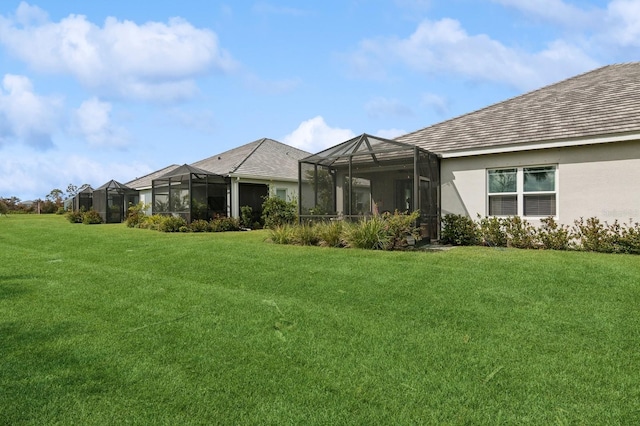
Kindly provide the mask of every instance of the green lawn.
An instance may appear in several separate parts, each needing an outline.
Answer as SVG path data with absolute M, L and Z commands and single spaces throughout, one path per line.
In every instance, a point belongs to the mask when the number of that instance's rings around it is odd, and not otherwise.
M 384 252 L 275 245 L 266 242 L 266 231 L 217 234 L 168 234 L 116 225 L 72 225 L 59 216 L 18 216 L 0 217 L 0 423 L 5 424 L 360 424 L 640 424 L 640 256 L 572 252 L 503 250 L 477 247 L 459 248 L 444 252 Z

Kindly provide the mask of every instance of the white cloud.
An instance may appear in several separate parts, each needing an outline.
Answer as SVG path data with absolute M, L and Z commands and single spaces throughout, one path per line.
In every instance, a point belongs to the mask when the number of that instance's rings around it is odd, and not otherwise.
M 413 115 L 412 109 L 405 105 L 396 99 L 390 99 L 382 97 L 377 97 L 366 103 L 364 107 L 369 117 L 376 119 L 397 116 L 404 117 Z
M 360 49 L 354 56 L 357 66 L 363 71 L 363 64 L 372 69 L 383 68 L 389 64 L 401 63 L 416 71 L 427 75 L 435 73 L 446 74 L 455 74 L 471 80 L 505 83 L 522 90 L 530 90 L 598 66 L 597 62 L 581 49 L 564 41 L 557 41 L 549 44 L 545 50 L 533 53 L 506 46 L 484 34 L 469 35 L 457 20 L 447 18 L 437 21 L 423 20 L 408 38 L 402 39 L 365 40 L 361 44 Z
M 350 129 L 331 128 L 326 124 L 322 116 L 317 116 L 301 123 L 296 130 L 283 138 L 283 142 L 287 144 L 312 153 L 318 152 L 332 146 L 336 145 L 356 136 Z
M 82 137 L 91 145 L 95 147 L 125 147 L 128 143 L 128 136 L 125 130 L 114 125 L 111 120 L 111 111 L 112 107 L 110 103 L 101 101 L 94 97 L 83 102 L 78 109 L 74 111 L 72 122 L 72 131 Z
M 0 168 L 3 172 L 3 177 L 0 181 L 0 196 L 18 196 L 23 200 L 39 198 L 43 199 L 52 189 L 57 188 L 64 191 L 70 182 L 78 186 L 87 183 L 95 188 L 113 179 L 124 183 L 135 178 L 149 173 L 155 170 L 148 165 L 138 162 L 124 163 L 120 161 L 116 162 L 98 162 L 85 157 L 54 152 L 46 153 L 40 153 L 26 152 L 18 147 L 12 147 L 8 155 L 0 156 Z M 29 155 L 29 161 L 23 161 L 25 155 Z
M 399 129 L 394 128 L 390 129 L 382 129 L 375 132 L 375 135 L 384 138 L 389 139 L 393 139 L 397 137 L 409 133 L 405 130 L 403 129 Z
M 62 102 L 59 98 L 40 96 L 35 93 L 31 81 L 25 76 L 6 74 L 2 81 L 2 90 L 0 90 L 0 145 L 8 144 L 6 142 L 23 143 L 35 149 L 47 149 L 53 147 L 52 137 L 59 125 L 58 111 L 62 108 Z
M 636 0 L 614 0 L 608 4 L 606 21 L 608 28 L 604 36 L 609 43 L 625 47 L 640 47 L 640 3 Z
M 46 20 L 46 13 L 35 7 L 21 2 L 15 18 L 0 17 L 0 41 L 16 56 L 38 71 L 62 73 L 72 75 L 86 87 L 101 93 L 136 99 L 164 101 L 192 97 L 197 91 L 194 77 L 216 70 L 226 72 L 235 69 L 236 63 L 225 50 L 220 47 L 216 34 L 209 30 L 196 28 L 188 22 L 180 18 L 171 18 L 168 23 L 150 22 L 139 24 L 126 20 L 120 21 L 112 17 L 107 18 L 101 27 L 89 21 L 83 15 L 70 15 L 56 23 Z

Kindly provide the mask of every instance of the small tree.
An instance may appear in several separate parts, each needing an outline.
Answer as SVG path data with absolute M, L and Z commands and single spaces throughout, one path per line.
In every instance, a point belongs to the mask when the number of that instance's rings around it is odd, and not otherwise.
M 9 211 L 9 209 L 6 203 L 1 199 L 0 200 L 0 215 L 7 215 Z

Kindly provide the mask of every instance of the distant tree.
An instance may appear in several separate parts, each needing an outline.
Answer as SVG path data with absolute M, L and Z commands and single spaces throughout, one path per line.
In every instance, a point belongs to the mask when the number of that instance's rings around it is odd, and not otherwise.
M 7 205 L 4 201 L 5 200 L 0 199 L 0 215 L 4 215 L 5 216 L 7 215 L 9 211 L 9 207 Z
M 67 186 L 67 198 L 71 198 L 75 197 L 78 193 L 83 191 L 85 189 L 90 187 L 90 185 L 85 183 L 80 186 L 79 187 L 71 183 Z
M 45 198 L 47 200 L 52 202 L 56 204 L 60 204 L 62 203 L 62 199 L 63 191 L 59 189 L 56 188 L 51 191 Z
M 66 189 L 67 194 L 67 198 L 72 198 L 76 196 L 79 191 L 79 188 L 75 185 L 71 183 L 67 186 L 67 191 Z

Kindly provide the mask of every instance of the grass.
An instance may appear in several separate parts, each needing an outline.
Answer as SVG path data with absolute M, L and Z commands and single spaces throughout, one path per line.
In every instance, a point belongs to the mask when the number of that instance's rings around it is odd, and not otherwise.
M 58 216 L 0 216 L 0 423 L 8 424 L 516 424 L 640 424 L 640 257 L 576 252 L 505 250 L 471 247 L 442 252 L 386 252 L 266 244 L 263 231 L 209 234 L 167 234 L 115 225 L 73 225 Z

